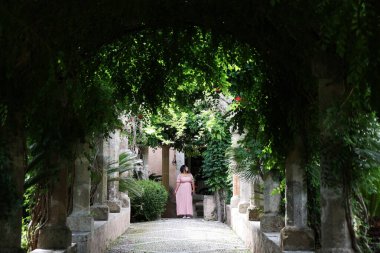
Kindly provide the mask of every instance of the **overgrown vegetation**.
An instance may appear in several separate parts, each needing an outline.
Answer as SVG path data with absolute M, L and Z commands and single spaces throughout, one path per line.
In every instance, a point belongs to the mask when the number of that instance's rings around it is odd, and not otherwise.
M 206 131 L 197 125 L 202 119 L 188 111 L 196 101 L 219 92 L 235 98 L 234 122 L 248 137 L 241 143 L 242 161 L 252 159 L 252 164 L 242 164 L 250 172 L 259 172 L 272 164 L 281 169 L 287 148 L 295 136 L 301 135 L 305 143 L 309 191 L 309 205 L 320 203 L 318 189 L 320 185 L 343 187 L 348 226 L 352 225 L 351 237 L 355 250 L 367 250 L 367 223 L 376 213 L 379 174 L 378 169 L 378 135 L 379 89 L 380 33 L 379 28 L 380 6 L 378 1 L 352 1 L 339 2 L 330 0 L 286 1 L 165 1 L 113 1 L 99 0 L 97 4 L 85 3 L 77 5 L 68 2 L 6 1 L 0 7 L 0 84 L 0 158 L 1 212 L 5 214 L 0 220 L 0 232 L 5 238 L 0 244 L 0 248 L 21 232 L 22 184 L 26 180 L 26 189 L 35 185 L 42 185 L 33 204 L 43 203 L 47 186 L 54 184 L 54 175 L 62 161 L 70 165 L 76 158 L 75 146 L 94 138 L 107 136 L 109 132 L 121 126 L 117 116 L 126 110 L 137 114 L 147 112 L 162 115 L 177 115 L 169 129 L 166 116 L 151 124 L 156 126 L 156 146 L 165 141 L 176 147 L 189 148 L 205 145 Z M 326 110 L 319 112 L 320 102 L 327 98 L 317 90 L 324 86 L 316 81 L 330 79 L 329 87 L 337 90 Z M 27 142 L 37 143 L 38 152 L 28 156 Z M 39 158 L 38 166 L 29 166 L 35 158 Z M 311 214 L 311 219 L 320 220 L 317 212 Z M 44 216 L 42 205 L 37 215 Z M 312 227 L 318 232 L 318 224 Z M 192 135 L 197 138 L 184 138 Z

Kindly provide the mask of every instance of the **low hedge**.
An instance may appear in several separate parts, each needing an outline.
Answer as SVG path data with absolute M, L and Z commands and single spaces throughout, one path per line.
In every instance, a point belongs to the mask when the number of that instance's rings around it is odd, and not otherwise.
M 168 198 L 168 193 L 164 187 L 161 183 L 149 180 L 140 180 L 136 182 L 142 189 L 142 195 L 131 195 L 131 217 L 132 221 L 149 221 L 158 219 L 165 210 Z

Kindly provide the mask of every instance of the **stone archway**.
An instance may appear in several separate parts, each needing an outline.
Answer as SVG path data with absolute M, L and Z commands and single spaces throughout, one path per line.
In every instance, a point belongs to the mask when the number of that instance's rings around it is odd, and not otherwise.
M 243 1 L 238 4 L 232 1 L 202 0 L 190 1 L 111 1 L 102 0 L 95 4 L 91 1 L 70 4 L 66 3 L 62 5 L 55 3 L 48 5 L 33 3 L 27 4 L 18 9 L 10 4 L 1 9 L 19 10 L 17 13 L 22 20 L 29 21 L 35 32 L 39 37 L 38 42 L 29 50 L 38 56 L 39 46 L 43 43 L 49 45 L 48 51 L 62 51 L 70 55 L 78 55 L 82 58 L 88 59 L 102 46 L 118 39 L 126 34 L 147 28 L 157 28 L 167 26 L 184 27 L 188 25 L 197 25 L 221 34 L 229 34 L 237 39 L 250 44 L 258 50 L 265 60 L 281 73 L 288 71 L 286 58 L 292 59 L 292 52 L 287 50 L 291 44 L 307 43 L 303 41 L 297 42 L 287 29 L 282 29 L 282 20 L 274 21 L 273 16 L 281 11 L 289 11 L 293 10 L 298 14 L 302 14 L 291 6 L 286 10 L 269 10 L 270 5 L 261 1 Z M 301 67 L 304 63 L 312 59 L 301 59 L 297 58 L 293 60 Z M 306 30 L 304 36 L 308 39 L 312 39 L 314 35 L 312 30 Z M 35 17 L 29 13 L 39 13 L 39 23 L 33 22 Z M 288 29 L 296 31 L 299 24 L 292 26 L 288 24 Z M 15 176 L 19 181 L 24 176 L 21 172 Z M 291 81 L 297 80 L 292 80 L 286 83 L 292 90 Z M 263 24 L 267 25 L 264 30 Z M 13 154 L 19 153 L 20 149 Z M 308 15 L 307 11 L 303 15 Z

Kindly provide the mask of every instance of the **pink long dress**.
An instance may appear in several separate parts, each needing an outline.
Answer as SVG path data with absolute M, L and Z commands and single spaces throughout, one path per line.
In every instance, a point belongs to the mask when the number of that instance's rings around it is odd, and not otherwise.
M 176 206 L 177 216 L 185 215 L 189 215 L 193 216 L 192 197 L 192 187 L 193 177 L 190 173 L 188 176 L 184 176 L 180 173 L 177 178 L 177 183 L 180 183 L 176 196 Z

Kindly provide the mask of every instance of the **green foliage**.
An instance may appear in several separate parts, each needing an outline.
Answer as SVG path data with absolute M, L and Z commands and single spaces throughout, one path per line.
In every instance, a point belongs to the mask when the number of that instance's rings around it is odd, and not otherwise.
M 119 160 L 116 167 L 115 165 L 116 161 L 110 161 L 107 168 L 108 182 L 117 181 L 119 182 L 119 191 L 123 192 L 127 192 L 134 195 L 139 196 L 142 194 L 141 189 L 136 180 L 137 178 L 132 177 L 139 174 L 139 169 L 142 165 L 142 161 L 139 159 L 137 159 L 137 156 L 131 152 L 124 152 L 119 155 Z M 117 176 L 114 176 L 114 173 L 117 173 Z
M 161 184 L 161 183 L 149 180 L 140 180 L 136 182 L 141 188 L 142 193 L 140 196 L 133 194 L 130 195 L 131 201 L 131 217 L 133 221 L 147 221 L 156 220 L 165 210 L 168 198 L 168 194 L 165 188 Z
M 119 41 L 104 47 L 97 57 L 96 62 L 100 63 L 100 68 L 96 71 L 102 80 L 106 80 L 112 83 L 117 91 L 116 98 L 122 100 L 126 99 L 129 103 L 129 109 L 137 113 L 142 105 L 151 110 L 164 107 L 170 103 L 175 103 L 179 105 L 187 105 L 200 98 L 204 98 L 204 92 L 211 91 L 215 81 L 222 87 L 226 81 L 222 71 L 225 67 L 225 55 L 211 33 L 203 31 L 195 26 L 178 30 L 171 28 L 156 30 L 147 29 L 125 37 Z
M 205 145 L 206 149 L 202 154 L 203 157 L 202 170 L 203 175 L 206 179 L 206 184 L 212 191 L 225 190 L 230 190 L 231 181 L 229 181 L 229 161 L 226 155 L 226 150 L 230 147 L 231 143 L 231 136 L 229 132 L 228 124 L 224 121 L 220 113 L 215 112 L 213 113 L 209 112 L 205 114 L 208 115 L 206 121 L 207 137 Z
M 233 172 L 239 175 L 248 180 L 252 180 L 258 175 L 263 178 L 266 173 L 271 170 L 283 170 L 283 159 L 275 153 L 272 150 L 270 141 L 267 145 L 260 143 L 260 139 L 257 139 L 250 135 L 248 132 L 242 139 L 238 141 L 238 146 L 228 148 L 228 154 L 229 158 L 236 162 L 236 166 L 233 167 Z

